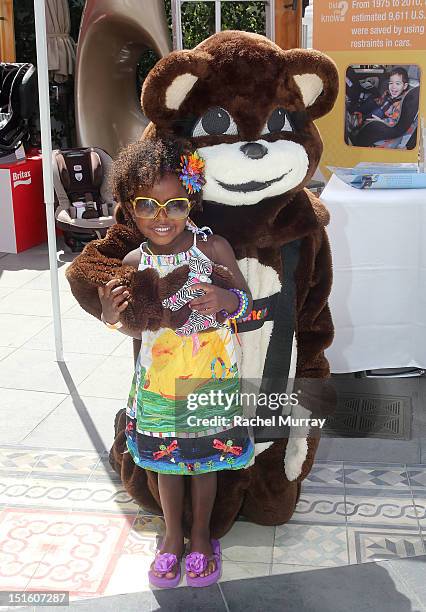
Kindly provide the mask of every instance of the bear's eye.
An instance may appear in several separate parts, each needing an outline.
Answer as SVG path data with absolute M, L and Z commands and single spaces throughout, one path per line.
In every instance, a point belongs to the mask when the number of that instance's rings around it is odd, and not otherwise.
M 192 137 L 199 137 L 209 135 L 221 135 L 225 134 L 230 135 L 238 135 L 238 129 L 235 122 L 227 111 L 220 107 L 216 107 L 208 110 L 197 122 L 192 131 Z
M 262 135 L 265 134 L 274 133 L 282 131 L 287 132 L 293 132 L 288 116 L 284 108 L 278 106 L 271 114 L 268 120 L 261 133 Z

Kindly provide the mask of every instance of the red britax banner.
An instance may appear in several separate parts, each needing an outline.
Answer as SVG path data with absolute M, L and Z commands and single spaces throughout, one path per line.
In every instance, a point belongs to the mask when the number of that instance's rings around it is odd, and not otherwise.
M 41 155 L 36 154 L 29 156 L 24 160 L 12 164 L 0 165 L 0 252 L 17 253 L 47 241 L 46 215 L 43 197 L 42 162 Z

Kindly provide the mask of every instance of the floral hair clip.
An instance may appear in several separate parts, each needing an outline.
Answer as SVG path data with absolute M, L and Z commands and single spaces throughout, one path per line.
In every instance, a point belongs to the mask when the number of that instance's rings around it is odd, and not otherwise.
M 179 178 L 189 194 L 191 194 L 199 192 L 205 183 L 204 172 L 205 163 L 198 153 L 197 151 L 188 155 L 182 155 L 181 158 L 180 170 Z

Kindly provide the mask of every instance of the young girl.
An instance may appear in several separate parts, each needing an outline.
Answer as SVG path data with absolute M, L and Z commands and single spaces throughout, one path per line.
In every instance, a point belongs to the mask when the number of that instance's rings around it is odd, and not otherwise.
M 183 291 L 162 303 L 166 307 L 177 309 L 181 299 L 190 299 L 191 315 L 183 326 L 175 331 L 167 328 L 143 332 L 141 350 L 137 361 L 126 412 L 127 447 L 137 466 L 158 472 L 159 493 L 165 520 L 166 532 L 149 573 L 150 582 L 156 586 L 175 587 L 180 581 L 180 562 L 184 549 L 182 522 L 185 477 L 190 477 L 193 520 L 190 539 L 190 553 L 186 558 L 187 584 L 194 586 L 207 586 L 220 578 L 220 543 L 210 538 L 210 517 L 216 494 L 217 470 L 242 469 L 251 462 L 255 448 L 246 428 L 234 425 L 233 417 L 242 412 L 237 400 L 225 403 L 210 394 L 218 380 L 232 400 L 239 389 L 238 373 L 230 326 L 216 322 L 216 313 L 223 311 L 230 318 L 242 317 L 250 310 L 252 301 L 249 289 L 238 267 L 232 248 L 224 238 L 202 232 L 189 219 L 190 212 L 201 205 L 200 189 L 204 181 L 202 173 L 203 161 L 195 154 L 183 154 L 182 143 L 146 139 L 131 145 L 122 152 L 113 167 L 113 189 L 118 200 L 131 211 L 134 222 L 147 240 L 124 258 L 123 263 L 142 270 L 152 266 L 162 277 L 181 265 L 190 265 L 189 281 Z M 99 290 L 103 321 L 108 325 L 118 327 L 120 315 L 127 307 L 128 291 L 116 281 L 112 281 Z M 232 273 L 235 283 L 233 289 L 223 289 L 211 283 L 212 262 L 225 266 Z M 201 401 L 193 407 L 181 400 L 189 392 L 196 391 Z M 133 335 L 122 325 L 121 333 Z

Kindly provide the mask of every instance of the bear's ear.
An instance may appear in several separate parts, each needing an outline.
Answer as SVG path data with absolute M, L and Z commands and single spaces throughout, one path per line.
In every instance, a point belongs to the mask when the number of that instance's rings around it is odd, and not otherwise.
M 143 111 L 150 120 L 157 125 L 166 125 L 178 116 L 180 107 L 197 81 L 207 75 L 211 56 L 203 52 L 186 50 L 172 52 L 165 58 L 159 61 L 150 72 L 146 78 L 142 89 L 141 102 Z
M 287 69 L 289 69 L 303 100 L 306 109 L 311 119 L 316 119 L 324 115 L 330 111 L 334 104 L 338 93 L 338 72 L 335 63 L 327 56 L 317 51 L 311 50 L 296 49 L 286 53 L 285 64 Z

